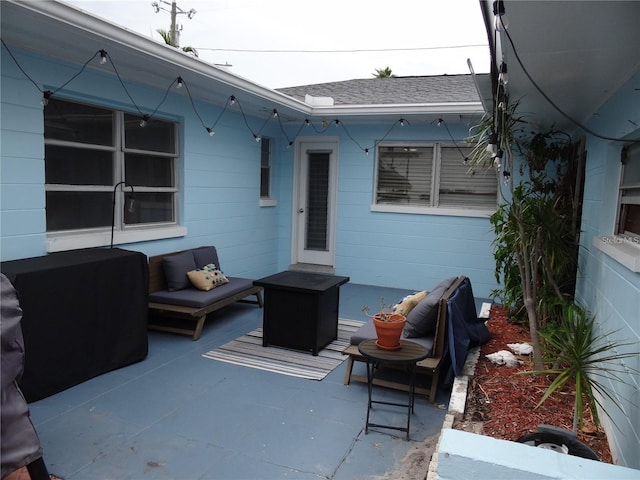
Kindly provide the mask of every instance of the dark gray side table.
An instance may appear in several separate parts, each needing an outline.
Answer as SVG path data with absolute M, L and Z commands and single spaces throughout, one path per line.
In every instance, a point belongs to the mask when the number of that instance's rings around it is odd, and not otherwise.
M 365 435 L 370 427 L 374 427 L 398 430 L 406 433 L 406 440 L 409 440 L 410 424 L 411 415 L 414 411 L 415 389 L 416 363 L 424 359 L 428 356 L 427 350 L 417 343 L 402 339 L 400 341 L 400 348 L 396 350 L 384 350 L 377 347 L 375 338 L 361 342 L 358 346 L 359 352 L 365 357 L 367 366 L 368 396 L 367 413 L 365 427 Z M 393 364 L 407 367 L 409 375 L 409 396 L 406 404 L 402 403 L 376 400 L 372 399 L 373 380 L 375 369 L 381 364 Z M 371 409 L 373 404 L 389 405 L 407 408 L 407 422 L 405 427 L 378 424 L 369 422 Z
M 315 355 L 329 343 L 337 338 L 339 297 L 339 287 L 349 281 L 349 277 L 298 271 L 285 271 L 254 281 L 254 285 L 262 287 L 264 291 L 263 326 L 263 346 L 273 345 L 310 352 Z

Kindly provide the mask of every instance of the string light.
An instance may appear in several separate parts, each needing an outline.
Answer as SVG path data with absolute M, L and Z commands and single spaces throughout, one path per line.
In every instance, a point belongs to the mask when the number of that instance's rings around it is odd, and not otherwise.
M 52 92 L 48 90 L 43 92 L 43 97 L 41 102 L 44 107 L 46 107 L 47 106 L 52 95 Z
M 210 127 L 206 127 L 206 130 L 209 135 L 209 136 L 213 137 L 215 135 L 215 131 L 211 128 Z
M 100 51 L 99 49 L 100 59 L 99 63 L 103 65 L 106 64 L 107 60 L 107 52 L 103 49 L 101 49 Z
M 334 122 L 336 127 L 339 127 L 340 125 L 340 120 L 336 119 Z
M 231 95 L 229 99 L 229 105 L 234 105 L 236 101 L 236 99 L 234 95 Z
M 273 113 L 273 118 L 277 118 L 278 117 L 278 113 L 276 109 L 273 109 L 272 115 Z
M 504 1 L 500 0 L 493 1 L 493 12 L 495 16 L 494 25 L 495 31 L 505 31 L 508 27 L 508 21 L 505 12 Z
M 499 71 L 498 81 L 503 85 L 507 85 L 509 80 L 508 78 L 507 71 L 507 64 L 503 61 L 500 66 Z
M 177 84 L 176 88 L 180 89 L 181 88 L 183 87 L 183 81 L 182 77 L 178 76 L 176 82 L 177 80 Z
M 150 118 L 149 115 L 143 115 L 143 116 L 139 124 L 139 125 L 141 128 L 145 128 Z

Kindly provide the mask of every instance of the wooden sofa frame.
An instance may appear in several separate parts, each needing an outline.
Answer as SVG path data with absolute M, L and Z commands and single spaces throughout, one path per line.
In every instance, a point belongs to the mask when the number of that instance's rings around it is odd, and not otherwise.
M 193 307 L 155 302 L 150 301 L 148 305 L 149 313 L 148 328 L 152 330 L 168 332 L 192 336 L 194 342 L 200 338 L 207 315 L 214 311 L 236 302 L 257 304 L 260 308 L 264 306 L 261 293 L 262 287 L 253 286 L 244 290 L 202 307 Z M 177 251 L 149 257 L 149 294 L 166 288 L 167 284 L 163 264 L 164 257 L 181 253 L 184 251 Z M 195 327 L 181 326 L 161 322 L 153 323 L 154 316 L 188 320 L 195 322 Z M 255 295 L 256 300 L 247 300 L 246 296 Z
M 447 327 L 447 301 L 453 294 L 466 277 L 462 276 L 457 278 L 448 290 L 443 294 L 438 303 L 438 312 L 433 347 L 433 355 L 417 363 L 416 372 L 418 374 L 426 375 L 431 377 L 431 383 L 430 388 L 420 387 L 416 386 L 416 393 L 428 396 L 430 403 L 435 401 L 441 368 L 444 362 L 444 358 Z M 355 361 L 362 362 L 366 362 L 366 358 L 360 354 L 357 345 L 349 345 L 342 353 L 349 356 L 346 367 L 346 371 L 343 384 L 348 385 L 351 380 L 367 383 L 367 379 L 366 375 L 358 375 L 352 374 L 353 365 Z M 373 378 L 373 384 L 381 386 L 406 391 L 409 389 L 409 384 L 377 378 Z

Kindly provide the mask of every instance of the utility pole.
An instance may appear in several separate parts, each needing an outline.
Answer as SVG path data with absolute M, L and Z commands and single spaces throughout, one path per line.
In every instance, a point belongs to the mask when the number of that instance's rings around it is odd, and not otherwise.
M 183 27 L 176 24 L 177 15 L 183 14 L 187 15 L 188 19 L 192 19 L 196 12 L 193 8 L 188 11 L 185 11 L 178 7 L 175 0 L 169 2 L 165 0 L 161 0 L 150 3 L 154 9 L 155 13 L 159 13 L 161 10 L 169 12 L 171 17 L 171 24 L 169 34 L 171 45 L 175 47 L 179 47 L 179 33 Z M 163 5 L 170 5 L 170 10 L 166 9 Z

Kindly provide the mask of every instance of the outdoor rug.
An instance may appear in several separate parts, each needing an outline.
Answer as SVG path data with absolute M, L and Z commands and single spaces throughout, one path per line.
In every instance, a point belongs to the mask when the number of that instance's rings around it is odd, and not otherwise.
M 347 357 L 341 353 L 349 344 L 351 335 L 365 322 L 340 318 L 338 322 L 338 339 L 330 343 L 315 356 L 310 353 L 273 346 L 262 347 L 262 328 L 257 329 L 242 336 L 220 347 L 203 354 L 205 358 L 277 373 L 292 376 L 316 380 L 321 380 L 334 369 L 340 365 Z

